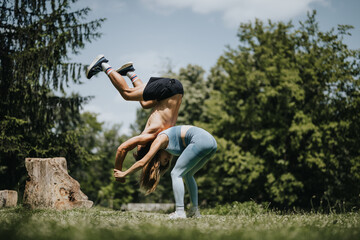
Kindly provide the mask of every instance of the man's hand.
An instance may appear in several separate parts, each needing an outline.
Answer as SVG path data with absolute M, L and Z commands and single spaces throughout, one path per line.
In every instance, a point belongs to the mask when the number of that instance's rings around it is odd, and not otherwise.
M 125 183 L 125 172 L 119 171 L 121 170 L 114 169 L 114 176 L 116 180 L 117 181 L 123 183 Z

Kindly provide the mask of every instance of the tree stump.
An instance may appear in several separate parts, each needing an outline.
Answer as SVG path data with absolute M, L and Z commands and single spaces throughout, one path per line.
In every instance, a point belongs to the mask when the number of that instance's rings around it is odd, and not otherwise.
M 9 190 L 1 190 L 0 193 L 0 208 L 5 207 L 16 207 L 17 205 L 18 195 L 17 191 Z
M 94 204 L 88 198 L 80 189 L 80 184 L 68 174 L 66 160 L 65 158 L 25 158 L 25 165 L 28 172 L 29 178 L 26 183 L 23 200 L 24 204 L 32 209 L 39 208 L 51 208 L 61 210 L 77 208 L 82 207 L 89 208 Z

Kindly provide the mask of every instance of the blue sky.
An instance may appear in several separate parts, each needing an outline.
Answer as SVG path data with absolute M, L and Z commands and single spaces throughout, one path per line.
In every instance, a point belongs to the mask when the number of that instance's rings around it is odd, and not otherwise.
M 253 21 L 256 17 L 262 20 L 287 21 L 292 20 L 295 25 L 305 20 L 307 11 L 317 9 L 317 20 L 319 21 L 321 30 L 325 31 L 340 24 L 346 24 L 353 25 L 352 36 L 344 40 L 353 49 L 360 49 L 360 0 L 231 0 L 109 0 L 105 1 L 91 0 L 79 0 L 71 10 L 75 10 L 87 6 L 93 10 L 88 16 L 87 20 L 92 20 L 98 18 L 108 18 L 99 31 L 104 35 L 99 39 L 88 44 L 78 55 L 72 56 L 72 61 L 88 64 L 99 54 L 104 54 L 109 60 L 110 65 L 116 68 L 129 61 L 133 61 L 138 75 L 145 83 L 152 76 L 158 76 L 166 67 L 170 63 L 175 71 L 189 64 L 195 64 L 201 66 L 208 72 L 225 50 L 227 45 L 236 47 L 238 40 L 236 35 L 239 23 Z M 90 95 L 95 97 L 90 103 L 84 106 L 84 110 L 98 113 L 98 119 L 109 125 L 117 123 L 122 123 L 121 133 L 130 133 L 129 127 L 136 117 L 136 109 L 141 106 L 136 102 L 125 102 L 103 72 L 99 73 L 97 77 L 87 80 L 84 75 L 82 79 L 83 85 L 70 85 L 66 92 L 77 92 L 84 96 Z

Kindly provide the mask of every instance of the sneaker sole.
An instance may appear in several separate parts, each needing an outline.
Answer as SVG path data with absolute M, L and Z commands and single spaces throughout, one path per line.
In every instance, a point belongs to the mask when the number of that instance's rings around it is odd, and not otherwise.
M 134 64 L 132 63 L 134 62 L 129 62 L 125 64 L 116 70 L 117 73 L 118 71 L 118 73 L 122 70 Z
M 173 213 L 169 214 L 169 219 L 173 219 L 171 220 L 176 219 L 186 219 L 187 218 L 185 214 L 185 216 L 183 216 L 176 214 Z
M 100 59 L 104 57 L 104 56 L 105 55 L 101 54 L 97 56 L 89 66 L 87 69 L 86 74 L 87 79 L 88 77 L 88 73 L 89 75 L 90 70 Z
M 170 217 L 168 218 L 171 220 L 181 219 L 185 219 L 188 217 L 172 217 L 174 218 Z

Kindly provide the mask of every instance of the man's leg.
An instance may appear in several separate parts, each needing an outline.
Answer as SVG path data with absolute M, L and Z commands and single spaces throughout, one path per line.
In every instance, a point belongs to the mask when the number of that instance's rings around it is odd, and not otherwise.
M 129 62 L 125 64 L 115 71 L 117 72 L 122 76 L 126 76 L 131 80 L 134 87 L 139 87 L 137 86 L 143 85 L 143 83 L 140 78 L 139 78 L 135 72 L 135 69 L 132 62 Z
M 139 84 L 138 86 L 134 85 L 134 88 L 130 88 L 123 77 L 115 71 L 113 71 L 108 74 L 108 76 L 114 86 L 119 92 L 125 100 L 132 101 L 143 101 L 143 93 L 145 86 L 144 84 Z
M 143 91 L 146 85 L 142 84 L 134 87 L 135 88 L 130 88 L 127 84 L 125 80 L 120 74 L 113 70 L 113 69 L 107 62 L 109 61 L 103 56 L 105 55 L 98 55 L 90 65 L 87 70 L 86 74 L 88 79 L 102 70 L 106 73 L 114 86 L 119 92 L 125 100 L 136 101 L 142 101 L 143 99 Z
M 129 62 L 125 64 L 115 71 L 118 73 L 122 76 L 126 76 L 130 79 L 132 83 L 135 88 L 139 87 L 144 86 L 144 90 L 145 88 L 144 84 L 141 80 L 137 75 L 135 72 L 135 69 L 132 62 Z M 155 106 L 157 103 L 157 101 L 155 100 L 149 100 L 147 101 L 140 101 L 141 106 L 145 109 L 151 108 Z

